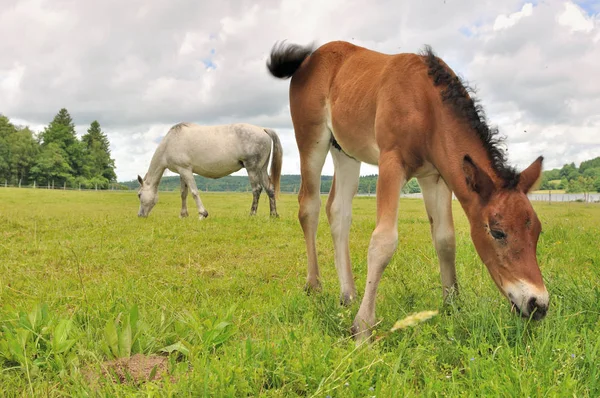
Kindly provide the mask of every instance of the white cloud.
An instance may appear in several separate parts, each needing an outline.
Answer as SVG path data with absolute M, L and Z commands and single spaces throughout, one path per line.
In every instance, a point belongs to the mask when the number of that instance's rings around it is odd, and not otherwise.
M 5 100 L 11 102 L 16 100 L 19 94 L 21 82 L 25 71 L 25 67 L 17 62 L 12 68 L 5 70 L 0 70 L 0 90 Z
M 280 81 L 269 76 L 264 63 L 274 42 L 283 39 L 302 44 L 345 40 L 387 53 L 418 51 L 427 43 L 457 71 L 479 88 L 479 95 L 491 121 L 508 137 L 509 159 L 523 168 L 539 154 L 545 155 L 547 168 L 600 155 L 600 79 L 595 78 L 600 60 L 598 16 L 574 4 L 553 0 L 523 4 L 522 0 L 463 2 L 445 0 L 422 2 L 387 0 L 372 2 L 365 0 L 324 1 L 308 0 L 226 0 L 215 2 L 200 0 L 145 0 L 88 2 L 72 0 L 3 0 L 0 12 L 0 111 L 13 119 L 40 129 L 64 106 L 83 132 L 92 120 L 98 120 L 109 137 L 119 180 L 130 180 L 145 172 L 157 143 L 171 125 L 181 121 L 215 124 L 243 121 L 276 128 L 285 147 L 284 173 L 299 173 L 299 161 L 289 113 L 288 96 L 289 81 Z M 362 174 L 373 174 L 377 168 L 362 166 Z M 323 173 L 332 174 L 332 163 L 328 160 Z
M 533 9 L 533 4 L 529 3 L 525 3 L 520 11 L 507 15 L 502 14 L 498 16 L 495 20 L 493 27 L 495 31 L 509 28 L 513 26 L 521 19 L 528 16 L 532 15 Z
M 586 15 L 585 11 L 575 4 L 566 1 L 564 11 L 557 18 L 559 24 L 570 28 L 571 32 L 576 32 L 580 31 L 588 33 L 594 29 L 594 22 L 592 17 Z

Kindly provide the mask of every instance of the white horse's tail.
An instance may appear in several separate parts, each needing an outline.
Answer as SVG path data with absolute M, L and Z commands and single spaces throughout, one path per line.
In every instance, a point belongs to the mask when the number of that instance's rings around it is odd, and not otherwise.
M 264 131 L 271 137 L 273 144 L 273 154 L 271 163 L 270 174 L 270 179 L 273 186 L 276 198 L 279 198 L 280 188 L 280 182 L 282 166 L 282 158 L 283 152 L 281 143 L 278 136 L 275 131 L 271 129 L 265 128 Z

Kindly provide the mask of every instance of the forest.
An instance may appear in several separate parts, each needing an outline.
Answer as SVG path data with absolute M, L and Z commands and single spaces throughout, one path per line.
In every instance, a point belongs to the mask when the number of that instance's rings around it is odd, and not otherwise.
M 568 193 L 593 192 L 600 192 L 600 156 L 593 159 L 581 162 L 579 168 L 575 167 L 575 163 L 565 164 L 562 168 L 549 170 L 543 172 L 541 185 L 539 189 L 544 190 L 563 190 Z
M 84 188 L 107 189 L 116 187 L 115 161 L 111 157 L 109 140 L 97 121 L 93 121 L 85 134 L 79 138 L 76 133 L 74 123 L 68 111 L 62 108 L 43 131 L 36 133 L 26 126 L 14 126 L 7 117 L 0 114 L 0 184 L 15 186 L 34 186 L 52 188 Z

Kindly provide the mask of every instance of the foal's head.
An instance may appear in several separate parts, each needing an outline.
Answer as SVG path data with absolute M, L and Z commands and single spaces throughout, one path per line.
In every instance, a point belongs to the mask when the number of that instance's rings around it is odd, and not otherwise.
M 543 318 L 547 312 L 549 301 L 549 296 L 543 281 L 536 257 L 536 248 L 541 229 L 541 224 L 526 194 L 541 178 L 542 157 L 537 159 L 512 182 L 493 182 L 489 175 L 472 161 L 467 155 L 463 162 L 463 168 L 468 188 L 478 195 L 470 204 L 469 218 L 472 238 L 476 249 L 496 284 L 501 291 L 524 317 Z
M 150 185 L 145 183 L 143 179 L 138 175 L 138 180 L 140 184 L 140 187 L 138 191 L 138 197 L 140 201 L 140 207 L 138 213 L 138 217 L 147 217 L 152 209 L 158 201 L 158 193 L 156 187 L 151 187 Z

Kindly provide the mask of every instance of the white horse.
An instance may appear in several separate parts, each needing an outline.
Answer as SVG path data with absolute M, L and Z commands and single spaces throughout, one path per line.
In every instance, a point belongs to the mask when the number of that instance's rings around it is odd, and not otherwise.
M 246 124 L 236 124 L 212 126 L 203 126 L 192 123 L 179 123 L 171 128 L 154 153 L 148 170 L 143 180 L 138 174 L 138 180 L 141 185 L 138 194 L 140 205 L 138 216 L 147 217 L 158 200 L 158 185 L 166 168 L 180 175 L 182 204 L 180 217 L 188 217 L 186 198 L 189 190 L 195 200 L 201 220 L 209 216 L 202 203 L 193 174 L 211 178 L 220 178 L 246 167 L 253 194 L 253 201 L 250 214 L 255 215 L 263 187 L 269 196 L 271 216 L 278 217 L 275 199 L 279 192 L 282 158 L 282 148 L 279 138 L 274 130 Z M 273 143 L 273 155 L 271 163 L 270 178 L 267 171 L 271 149 L 271 143 Z

